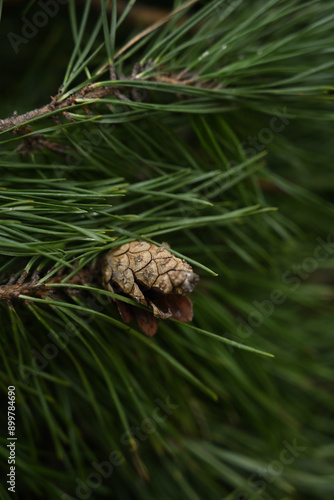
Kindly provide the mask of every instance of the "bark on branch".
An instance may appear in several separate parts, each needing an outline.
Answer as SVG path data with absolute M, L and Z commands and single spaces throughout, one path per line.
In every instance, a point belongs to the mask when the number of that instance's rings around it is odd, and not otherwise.
M 0 133 L 10 129 L 19 127 L 23 125 L 28 121 L 36 118 L 44 116 L 56 111 L 73 106 L 77 103 L 77 99 L 81 98 L 90 99 L 97 99 L 102 98 L 117 92 L 117 89 L 112 87 L 101 87 L 97 88 L 87 87 L 70 96 L 66 99 L 60 102 L 57 102 L 57 96 L 48 104 L 41 107 L 25 113 L 19 116 L 15 111 L 11 117 L 0 119 Z
M 61 283 L 65 276 L 64 274 L 59 274 L 53 277 L 40 284 L 38 282 L 40 278 L 39 274 L 36 272 L 32 274 L 28 280 L 28 273 L 25 271 L 18 277 L 14 274 L 5 285 L 0 285 L 0 301 L 5 301 L 11 303 L 11 300 L 20 299 L 20 295 L 24 295 L 32 297 L 46 298 L 49 296 L 54 296 L 55 292 L 61 292 L 60 290 L 52 287 L 53 284 Z M 66 282 L 68 284 L 73 284 L 86 285 L 99 283 L 99 275 L 98 270 L 91 268 L 87 268 L 78 271 L 71 279 Z M 62 290 L 70 294 L 79 293 L 73 289 L 64 287 Z

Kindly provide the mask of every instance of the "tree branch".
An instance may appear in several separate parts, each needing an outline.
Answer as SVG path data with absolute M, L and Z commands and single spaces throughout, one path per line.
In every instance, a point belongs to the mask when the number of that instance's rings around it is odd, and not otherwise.
M 11 302 L 12 300 L 19 299 L 21 295 L 27 295 L 33 297 L 45 298 L 54 295 L 55 291 L 52 287 L 52 284 L 62 283 L 65 276 L 61 274 L 54 276 L 42 283 L 38 284 L 40 277 L 38 273 L 34 271 L 28 282 L 26 279 L 28 274 L 25 270 L 18 278 L 14 275 L 9 279 L 8 283 L 4 285 L 0 285 L 0 301 L 4 301 Z M 84 285 L 93 284 L 99 282 L 98 278 L 99 274 L 98 269 L 90 267 L 78 271 L 70 280 L 66 281 L 67 284 L 77 284 Z M 74 289 L 64 287 L 63 291 L 70 293 L 77 293 L 72 290 Z
M 4 119 L 0 119 L 0 132 L 1 132 L 22 126 L 28 121 L 32 120 L 32 119 L 44 116 L 56 111 L 76 105 L 78 98 L 97 99 L 105 97 L 118 91 L 118 88 L 106 87 L 93 88 L 88 86 L 60 102 L 57 102 L 58 95 L 52 99 L 50 103 L 34 110 L 25 113 L 19 116 L 15 111 L 12 116 Z

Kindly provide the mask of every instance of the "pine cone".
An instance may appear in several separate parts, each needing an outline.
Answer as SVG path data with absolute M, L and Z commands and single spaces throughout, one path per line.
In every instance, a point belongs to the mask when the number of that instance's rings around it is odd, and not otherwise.
M 158 319 L 175 318 L 182 322 L 192 321 L 193 315 L 192 303 L 186 296 L 191 293 L 199 279 L 198 275 L 194 273 L 190 265 L 182 259 L 176 257 L 165 248 L 142 241 L 134 241 L 112 249 L 105 255 L 102 268 L 103 284 L 104 288 L 112 292 L 130 297 L 139 303 L 152 308 L 152 313 L 117 300 L 116 301 L 120 314 L 125 322 L 129 323 L 134 315 L 142 331 L 148 336 L 152 336 L 156 333 L 158 326 Z

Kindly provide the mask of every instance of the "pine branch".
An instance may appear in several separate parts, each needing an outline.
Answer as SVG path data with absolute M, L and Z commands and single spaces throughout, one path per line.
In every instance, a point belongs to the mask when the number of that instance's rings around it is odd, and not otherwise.
M 35 297 L 39 297 L 44 299 L 55 295 L 55 289 L 53 289 L 52 285 L 62 283 L 67 276 L 64 272 L 64 270 L 60 270 L 56 275 L 48 278 L 46 273 L 46 278 L 42 283 L 38 283 L 42 277 L 38 271 L 34 271 L 30 277 L 28 272 L 24 271 L 20 276 L 12 275 L 7 283 L 3 285 L 0 285 L 0 301 L 11 302 L 16 299 L 20 299 L 20 295 Z M 66 284 L 91 285 L 96 283 L 101 284 L 100 271 L 101 270 L 90 267 L 78 270 L 75 275 L 66 280 Z M 74 293 L 72 289 L 65 286 L 62 290 L 70 295 Z M 49 274 L 52 270 L 50 268 Z
M 86 100 L 97 100 L 103 98 L 112 94 L 116 94 L 120 89 L 112 87 L 104 87 L 94 88 L 94 86 L 88 86 L 59 102 L 58 100 L 61 95 L 61 93 L 51 99 L 50 103 L 39 108 L 25 113 L 18 116 L 16 112 L 10 117 L 4 119 L 0 119 L 0 133 L 10 129 L 19 127 L 23 125 L 27 122 L 47 115 L 51 116 L 66 108 L 66 112 L 72 107 L 77 105 L 79 100 L 85 99 Z M 62 114 L 66 117 L 65 110 Z
M 136 100 L 140 100 L 140 95 L 136 92 L 135 87 L 129 89 L 123 85 L 109 86 L 96 86 L 96 84 L 92 84 L 86 86 L 81 90 L 61 100 L 62 94 L 60 93 L 52 99 L 50 103 L 40 108 L 18 115 L 15 111 L 12 116 L 4 119 L 0 119 L 0 132 L 4 132 L 10 130 L 14 133 L 24 134 L 33 130 L 23 126 L 26 122 L 30 122 L 38 118 L 42 118 L 46 116 L 52 116 L 59 112 L 66 118 L 71 120 L 68 113 L 72 107 L 80 106 L 84 107 L 87 114 L 90 114 L 89 107 L 95 104 L 96 100 L 100 100 L 106 98 L 111 95 L 114 95 L 122 101 L 126 101 L 130 100 L 124 94 L 124 90 L 129 90 Z M 183 87 L 182 92 L 180 88 L 176 88 L 180 97 L 185 91 L 184 87 L 191 87 L 214 90 L 218 90 L 217 80 L 198 80 L 198 76 L 189 74 L 186 68 L 178 73 L 170 73 L 154 75 L 146 81 L 160 82 Z M 57 145 L 44 141 L 42 135 L 38 138 L 36 133 L 33 138 L 36 142 L 36 149 L 38 149 L 37 142 L 42 147 L 57 151 Z M 137 74 L 144 68 L 137 62 L 129 80 L 138 82 Z M 111 69 L 112 77 L 115 70 Z

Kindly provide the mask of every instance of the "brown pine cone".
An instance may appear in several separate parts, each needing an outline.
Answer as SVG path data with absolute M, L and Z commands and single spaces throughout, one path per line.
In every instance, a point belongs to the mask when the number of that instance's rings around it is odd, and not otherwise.
M 199 279 L 198 275 L 194 273 L 190 265 L 182 259 L 176 257 L 165 248 L 143 241 L 134 241 L 112 249 L 105 255 L 102 270 L 103 284 L 104 288 L 114 293 L 131 297 L 139 303 L 152 308 L 152 313 L 130 305 L 122 301 L 116 300 L 120 314 L 125 322 L 129 323 L 134 315 L 142 331 L 148 336 L 152 336 L 156 333 L 158 326 L 158 319 L 175 318 L 182 322 L 192 321 L 193 315 L 192 303 L 186 296 L 191 293 Z

